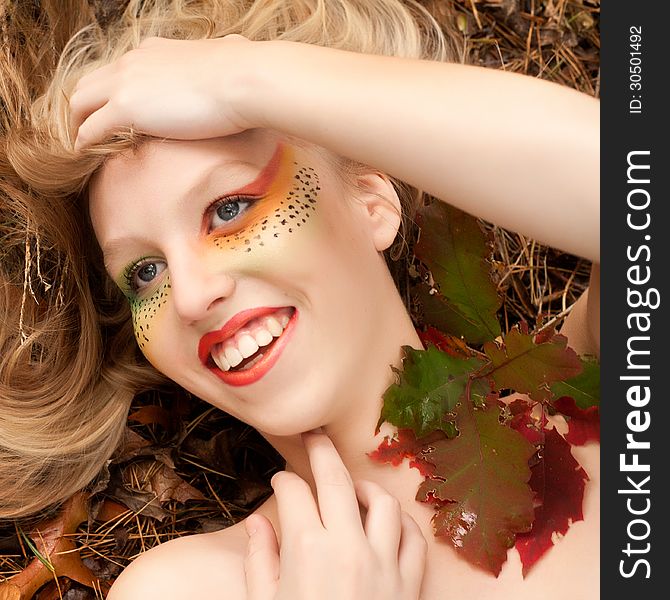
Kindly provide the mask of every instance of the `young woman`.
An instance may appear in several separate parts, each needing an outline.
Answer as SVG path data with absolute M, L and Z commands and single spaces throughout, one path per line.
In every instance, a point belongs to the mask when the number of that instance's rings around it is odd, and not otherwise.
M 7 253 L 5 315 L 13 325 L 3 335 L 8 386 L 0 396 L 9 407 L 21 388 L 49 401 L 32 400 L 30 413 L 54 437 L 62 429 L 77 441 L 74 453 L 52 452 L 41 481 L 53 480 L 102 439 L 111 440 L 70 485 L 81 484 L 111 451 L 132 393 L 155 382 L 130 349 L 129 318 L 141 352 L 155 369 L 203 399 L 254 426 L 285 457 L 288 468 L 273 479 L 274 495 L 244 523 L 216 533 L 179 539 L 149 551 L 124 571 L 109 598 L 417 598 L 596 597 L 598 586 L 598 448 L 590 445 L 576 450 L 588 476 L 583 518 L 524 578 L 514 550 L 497 579 L 470 566 L 431 534 L 432 509 L 413 500 L 422 477 L 414 470 L 374 464 L 367 456 L 391 428 L 374 435 L 383 392 L 393 380 L 389 365 L 400 366 L 401 345 L 422 346 L 382 257 L 398 234 L 403 208 L 391 176 L 471 213 L 598 263 L 598 102 L 574 91 L 530 78 L 422 58 L 444 59 L 447 45 L 430 19 L 413 2 L 257 2 L 245 12 L 228 2 L 133 2 L 101 38 L 94 29 L 72 40 L 43 95 L 24 111 L 29 92 L 4 99 L 15 128 L 6 127 L 3 190 L 9 232 L 35 255 L 48 239 L 54 274 L 70 269 L 63 302 L 50 289 L 28 306 L 35 278 L 24 255 L 25 279 Z M 598 282 L 595 268 L 591 287 L 572 310 L 562 329 L 578 353 L 598 353 Z M 48 438 L 24 442 L 19 418 L 3 427 L 3 452 L 17 464 Z M 44 324 L 68 315 L 71 329 L 79 323 L 86 351 L 55 348 L 73 342 Z M 59 387 L 18 386 L 18 374 L 27 372 L 53 365 Z M 35 470 L 24 461 L 12 476 L 37 489 Z M 81 410 L 90 426 L 78 439 L 66 419 Z M 7 514 L 21 510 L 3 498 Z M 12 85 L 26 74 L 14 67 Z

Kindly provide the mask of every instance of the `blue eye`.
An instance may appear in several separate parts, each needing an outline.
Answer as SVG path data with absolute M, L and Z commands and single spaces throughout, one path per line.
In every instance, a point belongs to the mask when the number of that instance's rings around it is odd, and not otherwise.
M 224 204 L 219 205 L 216 211 L 217 216 L 223 220 L 226 221 L 232 220 L 239 212 L 240 208 L 240 204 L 237 200 L 232 202 L 228 202 Z
M 145 287 L 155 280 L 167 267 L 166 261 L 152 259 L 140 261 L 131 266 L 124 275 L 129 289 L 135 292 Z
M 257 199 L 236 196 L 226 198 L 215 204 L 211 213 L 211 218 L 209 227 L 210 231 L 235 220 L 249 208 Z

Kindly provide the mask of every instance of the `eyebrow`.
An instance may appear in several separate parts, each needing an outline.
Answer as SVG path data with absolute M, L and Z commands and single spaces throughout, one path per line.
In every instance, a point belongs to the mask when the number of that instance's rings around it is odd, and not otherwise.
M 279 170 L 284 146 L 280 141 L 271 157 L 253 181 L 238 188 L 227 192 L 223 195 L 229 196 L 234 195 L 247 195 L 260 196 L 267 192 Z M 180 200 L 180 204 L 185 202 L 192 196 L 204 192 L 211 184 L 211 179 L 213 175 L 223 167 L 228 167 L 233 165 L 250 166 L 257 168 L 257 166 L 247 161 L 239 160 L 231 160 L 223 164 L 217 163 L 201 174 L 195 182 L 184 194 Z

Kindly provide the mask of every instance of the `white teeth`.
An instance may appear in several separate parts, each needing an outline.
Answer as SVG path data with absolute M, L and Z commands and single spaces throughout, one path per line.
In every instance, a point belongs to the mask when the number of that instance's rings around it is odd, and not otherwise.
M 232 346 L 227 346 L 224 351 L 226 360 L 227 360 L 231 367 L 234 367 L 241 363 L 243 359 L 243 357 L 236 347 Z
M 271 317 L 266 317 L 265 322 L 265 326 L 270 333 L 274 337 L 279 337 L 283 330 L 282 325 L 275 318 L 270 316 Z
M 227 371 L 237 366 L 245 359 L 256 353 L 259 349 L 272 343 L 274 339 L 282 335 L 290 320 L 292 309 L 282 308 L 272 315 L 266 316 L 248 323 L 235 335 L 216 345 L 211 350 L 211 358 L 222 371 Z M 262 354 L 244 367 L 248 367 L 262 358 Z
M 237 340 L 237 348 L 244 359 L 252 355 L 259 350 L 259 346 L 251 335 L 245 334 L 240 336 Z
M 273 341 L 273 336 L 271 332 L 266 329 L 260 329 L 254 334 L 254 338 L 259 347 L 267 345 Z
M 212 358 L 218 367 L 223 371 L 227 371 L 230 369 L 230 365 L 222 353 L 217 352 L 212 354 Z

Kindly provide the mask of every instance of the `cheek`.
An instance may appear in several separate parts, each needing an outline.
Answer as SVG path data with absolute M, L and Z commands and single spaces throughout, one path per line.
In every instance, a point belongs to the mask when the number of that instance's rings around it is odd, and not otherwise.
M 263 201 L 262 211 L 253 223 L 230 235 L 212 238 L 211 242 L 218 250 L 234 251 L 252 259 L 259 258 L 267 259 L 269 253 L 273 259 L 277 257 L 273 253 L 280 246 L 292 247 L 286 243 L 304 230 L 314 230 L 313 220 L 317 210 L 320 188 L 318 175 L 312 167 L 302 166 L 294 161 L 291 165 L 292 175 L 282 190 Z
M 135 336 L 138 344 L 143 353 L 148 360 L 153 363 L 152 358 L 152 340 L 156 335 L 157 330 L 160 328 L 161 322 L 164 317 L 165 309 L 170 293 L 171 287 L 169 276 L 167 274 L 162 283 L 150 297 L 139 299 L 130 299 L 130 305 L 133 322 Z

